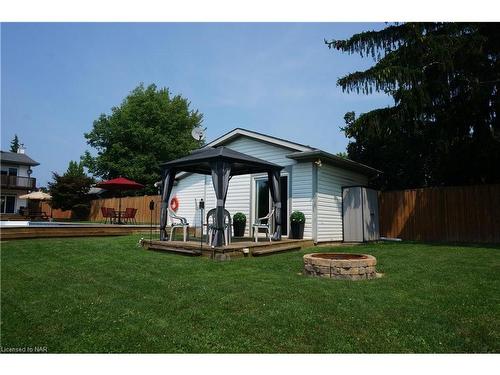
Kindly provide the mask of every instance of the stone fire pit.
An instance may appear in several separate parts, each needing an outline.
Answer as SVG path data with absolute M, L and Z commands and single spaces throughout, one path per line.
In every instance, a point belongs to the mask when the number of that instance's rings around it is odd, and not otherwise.
M 304 272 L 306 275 L 345 280 L 355 280 L 372 279 L 377 277 L 376 268 L 376 258 L 370 255 L 364 254 L 336 253 L 314 253 L 304 255 Z

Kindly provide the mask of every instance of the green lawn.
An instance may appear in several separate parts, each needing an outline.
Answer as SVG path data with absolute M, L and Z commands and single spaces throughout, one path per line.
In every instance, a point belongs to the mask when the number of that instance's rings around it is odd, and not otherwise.
M 265 257 L 234 259 L 228 262 L 215 262 L 205 258 L 193 258 L 142 250 L 136 246 L 138 236 L 121 237 L 25 240 L 3 242 L 1 250 L 1 347 L 47 346 L 49 352 L 325 352 L 404 352 L 500 352 L 500 249 L 491 247 L 427 245 L 406 243 L 384 243 L 345 248 L 341 251 L 370 253 L 378 258 L 378 271 L 386 274 L 382 279 L 353 282 L 312 278 L 301 275 L 303 251 Z

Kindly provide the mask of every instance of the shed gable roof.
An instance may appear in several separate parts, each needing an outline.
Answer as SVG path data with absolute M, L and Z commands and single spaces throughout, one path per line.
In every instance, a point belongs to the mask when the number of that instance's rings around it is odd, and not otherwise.
M 293 153 L 287 156 L 288 158 L 293 159 L 299 161 L 316 161 L 318 160 L 326 162 L 332 165 L 337 167 L 342 168 L 356 172 L 361 173 L 368 176 L 374 176 L 382 172 L 381 171 L 363 164 L 356 162 L 352 160 L 334 155 L 321 150 L 316 150 L 309 152 L 301 152 Z
M 343 158 L 337 156 L 316 148 L 279 138 L 241 128 L 237 128 L 212 141 L 199 150 L 203 150 L 218 147 L 229 143 L 241 137 L 245 137 L 290 150 L 290 153 L 286 157 L 299 162 L 322 160 L 322 161 L 341 168 L 361 173 L 370 177 L 382 172 L 376 169 L 349 159 Z M 181 179 L 190 174 L 190 172 L 182 172 L 177 175 L 177 179 Z
M 292 152 L 286 157 L 298 161 L 311 161 L 316 159 L 320 159 L 335 166 L 372 176 L 382 172 L 381 171 L 363 164 L 344 158 L 342 158 L 314 147 L 293 142 L 283 139 L 244 129 L 240 128 L 236 128 L 211 142 L 204 147 L 215 147 L 219 145 L 227 143 L 239 137 L 247 137 L 290 149 Z
M 240 128 L 236 128 L 229 132 L 212 141 L 205 146 L 205 148 L 216 147 L 230 142 L 237 138 L 242 137 L 248 137 L 275 145 L 281 146 L 288 149 L 301 152 L 302 151 L 312 151 L 317 149 L 310 146 L 301 144 L 283 139 L 252 131 L 245 129 Z

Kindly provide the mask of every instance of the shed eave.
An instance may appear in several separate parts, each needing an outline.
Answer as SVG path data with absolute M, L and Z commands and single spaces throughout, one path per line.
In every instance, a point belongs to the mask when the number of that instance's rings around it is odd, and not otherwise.
M 377 175 L 383 173 L 382 171 L 360 163 L 331 154 L 321 150 L 317 150 L 311 151 L 298 152 L 287 155 L 288 158 L 295 160 L 299 162 L 310 161 L 317 161 L 319 158 L 322 162 L 326 162 L 332 165 L 349 170 L 364 174 L 372 177 Z

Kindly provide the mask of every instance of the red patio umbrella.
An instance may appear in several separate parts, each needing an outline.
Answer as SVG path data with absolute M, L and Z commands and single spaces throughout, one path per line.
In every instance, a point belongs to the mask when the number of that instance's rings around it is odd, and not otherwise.
M 136 190 L 144 188 L 144 185 L 120 176 L 120 177 L 98 183 L 96 186 L 107 190 L 115 190 L 120 191 L 119 202 L 119 210 L 118 223 L 121 224 L 121 191 L 126 190 Z

